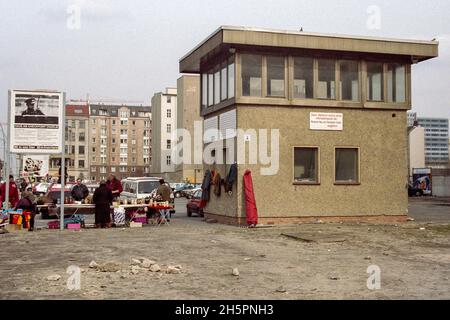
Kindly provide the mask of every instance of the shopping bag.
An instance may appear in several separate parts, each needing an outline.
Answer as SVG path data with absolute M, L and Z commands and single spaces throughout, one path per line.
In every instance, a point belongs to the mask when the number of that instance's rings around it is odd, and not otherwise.
M 125 209 L 122 207 L 117 207 L 119 208 L 114 208 L 113 217 L 113 222 L 117 225 L 124 225 L 125 223 Z

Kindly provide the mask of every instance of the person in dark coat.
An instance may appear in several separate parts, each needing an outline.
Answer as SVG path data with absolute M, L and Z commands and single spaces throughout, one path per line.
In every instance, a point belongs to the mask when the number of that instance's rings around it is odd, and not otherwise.
M 58 184 L 61 184 L 62 180 L 61 178 L 62 176 L 62 167 L 61 165 L 58 171 Z M 69 178 L 68 172 L 68 168 L 66 164 L 65 169 L 65 173 L 64 175 L 65 179 L 65 183 L 69 182 L 68 181 L 68 176 Z
M 110 207 L 112 203 L 113 199 L 113 195 L 111 191 L 107 186 L 105 181 L 101 181 L 99 188 L 96 189 L 93 196 L 93 202 L 95 205 L 95 224 L 97 228 L 109 228 L 111 225 L 111 211 Z
M 76 201 L 82 201 L 89 195 L 89 191 L 87 187 L 82 182 L 80 178 L 78 178 L 77 181 L 76 185 L 72 188 L 71 194 L 73 199 Z
M 22 193 L 22 197 L 15 207 L 14 210 L 22 209 L 24 212 L 28 212 L 30 215 L 30 223 L 28 231 L 33 231 L 34 229 L 34 224 L 36 212 L 36 203 L 35 203 L 33 194 L 29 191 L 25 191 Z M 25 228 L 26 224 L 26 223 L 25 219 L 23 219 L 23 225 Z

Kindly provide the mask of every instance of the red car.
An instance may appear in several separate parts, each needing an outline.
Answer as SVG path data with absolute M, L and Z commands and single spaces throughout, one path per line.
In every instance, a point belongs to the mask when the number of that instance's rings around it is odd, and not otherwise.
M 187 208 L 187 216 L 190 217 L 192 216 L 192 213 L 196 213 L 198 216 L 202 217 L 204 216 L 203 211 L 203 209 L 199 207 L 200 205 L 202 193 L 202 190 L 197 190 L 194 194 L 191 199 L 187 204 L 186 206 Z

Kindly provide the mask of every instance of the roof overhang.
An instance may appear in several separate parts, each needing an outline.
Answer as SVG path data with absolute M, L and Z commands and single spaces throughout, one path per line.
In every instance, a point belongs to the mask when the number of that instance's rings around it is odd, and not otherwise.
M 403 58 L 408 57 L 412 63 L 416 63 L 439 56 L 438 55 L 438 49 L 439 43 L 436 41 L 425 41 L 367 37 L 298 32 L 292 31 L 222 26 L 203 41 L 180 60 L 179 64 L 181 73 L 200 73 L 200 66 L 202 61 L 208 60 L 208 56 L 213 56 L 223 51 L 233 47 L 246 47 L 295 49 L 312 50 L 373 55 L 381 55 L 398 56 Z

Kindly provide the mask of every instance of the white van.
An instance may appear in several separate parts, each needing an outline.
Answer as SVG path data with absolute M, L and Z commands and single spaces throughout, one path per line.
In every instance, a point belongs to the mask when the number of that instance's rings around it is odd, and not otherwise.
M 121 180 L 122 184 L 123 190 L 119 198 L 126 199 L 144 199 L 149 197 L 153 190 L 157 189 L 159 186 L 159 178 L 155 177 L 144 177 L 136 178 L 128 178 Z

